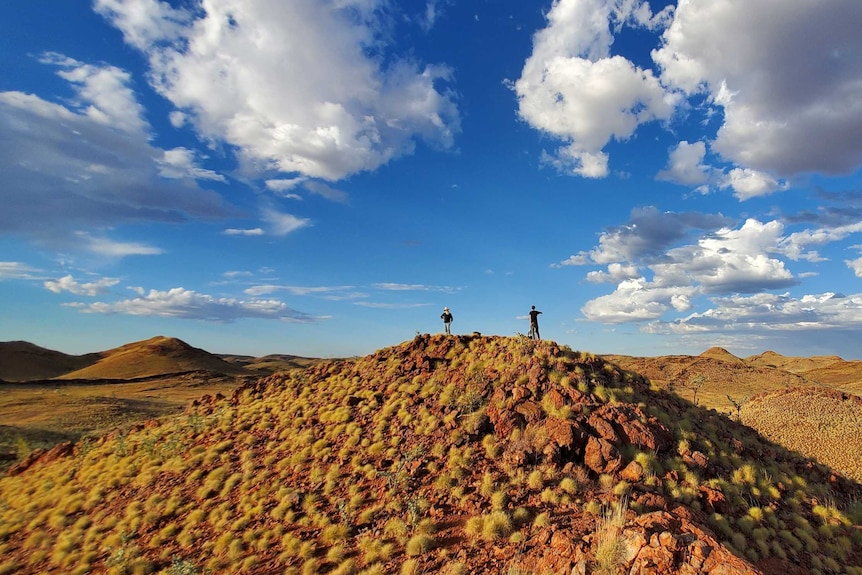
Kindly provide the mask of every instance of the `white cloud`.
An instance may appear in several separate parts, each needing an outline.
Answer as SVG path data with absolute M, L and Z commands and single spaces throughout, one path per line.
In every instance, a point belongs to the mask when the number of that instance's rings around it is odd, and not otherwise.
M 41 271 L 26 264 L 20 262 L 0 261 L 0 281 L 9 279 L 22 280 L 27 280 L 38 279 L 34 274 Z
M 219 298 L 178 287 L 165 291 L 151 290 L 140 297 L 113 302 L 99 302 L 88 304 L 73 304 L 84 313 L 118 314 L 138 316 L 154 316 L 222 322 L 230 322 L 245 318 L 272 319 L 302 323 L 313 322 L 326 318 L 312 316 L 292 309 L 281 301 L 270 299 L 239 300 L 232 298 Z
M 387 291 L 433 291 L 447 293 L 453 293 L 460 290 L 460 288 L 448 286 L 436 286 L 421 284 L 407 284 L 390 282 L 372 283 L 374 288 Z
M 435 146 L 449 148 L 460 129 L 459 117 L 452 93 L 437 87 L 451 79 L 449 70 L 441 66 L 422 65 L 386 52 L 384 25 L 396 25 L 397 20 L 381 16 L 384 10 L 397 8 L 381 1 L 343 2 L 332 0 L 225 0 L 203 3 L 194 14 L 152 1 L 140 3 L 100 0 L 96 9 L 122 31 L 127 41 L 148 55 L 153 87 L 183 112 L 202 138 L 235 146 L 245 172 L 253 174 L 271 170 L 334 181 L 359 172 L 373 170 L 396 157 L 411 153 L 418 137 Z M 165 35 L 159 35 L 160 23 L 165 24 Z
M 380 309 L 410 309 L 428 306 L 432 304 L 424 303 L 394 303 L 372 302 L 361 301 L 359 302 L 354 302 L 354 305 L 371 308 Z
M 712 299 L 714 307 L 704 312 L 697 313 L 673 322 L 652 324 L 648 329 L 654 333 L 674 333 L 681 334 L 703 332 L 750 332 L 809 331 L 822 332 L 832 330 L 853 329 L 858 330 L 862 320 L 862 293 L 849 296 L 828 292 L 820 294 L 809 294 L 796 299 L 788 294 L 773 294 L 765 293 L 748 296 L 737 296 Z
M 269 225 L 271 233 L 278 236 L 283 236 L 302 228 L 312 225 L 311 220 L 306 218 L 301 218 L 287 213 L 283 213 L 273 209 L 263 209 L 262 219 Z
M 724 175 L 719 186 L 723 188 L 729 187 L 733 188 L 736 197 L 743 201 L 751 198 L 770 194 L 776 191 L 785 190 L 790 186 L 785 182 L 780 182 L 765 172 L 750 169 L 734 168 Z
M 697 288 L 690 286 L 675 286 L 665 287 L 649 282 L 642 278 L 624 280 L 617 287 L 613 293 L 590 300 L 580 310 L 589 320 L 613 324 L 632 322 L 641 322 L 658 319 L 670 309 L 684 310 L 688 309 L 690 297 L 697 293 Z
M 132 135 L 146 134 L 150 129 L 143 117 L 144 109 L 137 101 L 133 93 L 128 86 L 132 77 L 126 72 L 110 65 L 98 66 L 86 64 L 56 53 L 45 53 L 40 60 L 43 64 L 52 65 L 58 68 L 57 75 L 75 86 L 78 94 L 77 111 L 92 122 Z
M 69 292 L 76 295 L 95 296 L 107 292 L 109 288 L 119 283 L 119 279 L 113 278 L 102 278 L 94 282 L 80 283 L 74 279 L 72 275 L 67 275 L 57 280 L 50 280 L 43 282 L 46 289 L 55 293 Z
M 558 263 L 551 264 L 550 267 L 558 269 L 563 267 L 570 266 L 578 266 L 585 265 L 590 263 L 590 259 L 589 255 L 585 252 L 580 252 L 579 254 L 573 255 L 566 259 Z
M 698 142 L 690 143 L 684 140 L 679 142 L 677 146 L 671 150 L 669 155 L 668 166 L 657 174 L 657 179 L 665 180 L 684 185 L 695 186 L 708 183 L 710 168 L 703 163 L 706 152 L 705 142 Z
M 55 54 L 42 57 L 41 62 L 58 68 L 59 75 L 70 84 L 75 96 L 64 100 L 64 105 L 48 102 L 35 95 L 18 92 L 0 92 L 0 171 L 3 175 L 3 184 L 0 188 L 0 233 L 14 233 L 39 243 L 66 250 L 71 245 L 86 249 L 105 249 L 104 242 L 82 242 L 74 236 L 78 230 L 104 230 L 125 223 L 141 221 L 179 222 L 191 215 L 202 217 L 224 217 L 228 212 L 217 194 L 200 189 L 192 178 L 166 179 L 159 175 L 159 162 L 165 158 L 165 151 L 150 145 L 150 129 L 130 87 L 128 74 L 111 66 L 92 66 Z
M 711 149 L 739 167 L 770 173 L 783 177 L 805 172 L 850 173 L 862 164 L 862 100 L 858 96 L 862 72 L 862 59 L 858 58 L 862 43 L 857 24 L 862 20 L 862 4 L 854 0 L 830 0 L 824 4 L 803 0 L 785 0 L 780 6 L 743 0 L 723 0 L 719 2 L 680 2 L 676 9 L 673 22 L 663 35 L 663 46 L 652 54 L 661 69 L 661 82 L 691 94 L 706 94 L 724 110 L 724 120 Z
M 591 252 L 593 261 L 617 257 L 608 266 L 608 272 L 594 271 L 587 274 L 587 281 L 619 283 L 614 292 L 588 301 L 581 310 L 588 319 L 608 323 L 639 322 L 657 320 L 671 312 L 686 312 L 695 306 L 694 298 L 703 294 L 754 293 L 796 285 L 798 280 L 773 253 L 780 253 L 784 239 L 782 223 L 775 221 L 764 223 L 749 218 L 739 229 L 721 228 L 699 238 L 696 243 L 672 246 L 687 237 L 679 227 L 681 214 L 661 214 L 648 210 L 632 218 L 634 222 L 650 223 L 649 229 L 639 229 L 636 223 L 602 235 L 602 244 Z M 640 276 L 637 265 L 645 259 L 653 276 L 651 280 Z M 669 234 L 659 234 L 662 222 L 675 230 Z M 709 222 L 704 217 L 698 224 L 704 226 Z
M 308 179 L 304 177 L 297 177 L 295 178 L 286 178 L 270 179 L 265 181 L 266 188 L 276 192 L 285 192 L 293 189 Z
M 625 140 L 631 137 L 639 125 L 653 120 L 670 118 L 677 97 L 666 92 L 651 70 L 640 68 L 621 56 L 611 56 L 609 52 L 613 40 L 610 24 L 642 25 L 651 22 L 657 25 L 664 17 L 652 22 L 648 4 L 641 2 L 614 3 L 603 0 L 560 0 L 555 2 L 546 17 L 549 24 L 534 36 L 533 51 L 525 63 L 521 76 L 513 85 L 519 101 L 519 115 L 533 127 L 557 138 L 565 143 L 550 163 L 584 177 L 599 178 L 608 174 L 608 157 L 602 150 L 612 139 Z
M 852 260 L 845 260 L 845 264 L 853 271 L 856 277 L 862 278 L 862 257 Z
M 592 271 L 588 273 L 586 277 L 587 281 L 594 283 L 619 283 L 625 280 L 637 279 L 641 276 L 636 265 L 624 265 L 616 262 L 607 265 L 607 272 L 599 271 Z
M 187 178 L 211 180 L 222 182 L 227 182 L 226 178 L 214 171 L 202 168 L 197 165 L 197 160 L 195 151 L 181 147 L 165 151 L 162 159 L 157 162 L 159 166 L 159 172 L 162 177 L 175 179 L 182 178 Z
M 102 237 L 97 237 L 85 232 L 77 232 L 73 235 L 78 239 L 78 247 L 87 251 L 104 256 L 114 258 L 119 258 L 138 255 L 158 255 L 163 253 L 162 249 L 137 242 L 120 242 Z
M 258 236 L 261 236 L 265 234 L 264 230 L 261 228 L 241 229 L 233 228 L 226 228 L 223 233 L 226 235 Z
M 123 32 L 124 38 L 127 43 L 141 50 L 145 49 L 156 42 L 173 41 L 181 38 L 183 29 L 191 20 L 192 15 L 188 11 L 171 7 L 169 3 L 159 0 L 137 0 L 133 2 L 125 0 L 94 0 L 94 9 L 103 16 L 113 21 L 115 25 Z
M 364 294 L 359 294 L 350 290 L 354 290 L 354 286 L 297 286 L 270 284 L 263 284 L 253 286 L 244 290 L 245 294 L 253 296 L 267 295 L 279 291 L 285 291 L 293 295 L 302 296 L 314 295 L 325 296 L 325 299 L 351 299 L 357 297 L 365 297 Z
M 813 229 L 808 229 L 790 234 L 780 242 L 780 252 L 793 260 L 805 260 L 814 262 L 827 261 L 816 250 L 807 251 L 807 247 L 813 245 L 823 245 L 842 240 L 853 234 L 862 232 L 862 221 L 856 223 L 831 227 L 824 227 Z
M 86 232 L 74 232 L 78 240 L 77 245 L 79 248 L 92 253 L 113 258 L 123 258 L 129 256 L 155 256 L 163 253 L 163 249 L 136 242 L 120 242 L 107 238 L 96 237 Z

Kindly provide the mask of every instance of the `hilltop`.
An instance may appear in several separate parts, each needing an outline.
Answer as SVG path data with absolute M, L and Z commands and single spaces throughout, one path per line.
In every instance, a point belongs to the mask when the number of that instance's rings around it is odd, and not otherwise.
M 61 379 L 82 379 L 86 380 L 107 379 L 125 379 L 194 371 L 207 371 L 228 374 L 248 373 L 241 367 L 227 362 L 201 349 L 193 347 L 179 339 L 161 336 L 157 336 L 146 340 L 128 344 L 101 353 L 99 359 L 86 367 L 57 376 Z
M 862 486 L 767 440 L 721 414 L 694 405 L 599 357 L 523 338 L 424 335 L 359 359 L 323 362 L 301 371 L 272 375 L 237 389 L 229 398 L 208 397 L 189 406 L 183 415 L 136 426 L 84 444 L 67 444 L 18 465 L 0 484 L 0 572 L 219 573 L 449 574 L 552 573 L 759 574 L 862 573 Z

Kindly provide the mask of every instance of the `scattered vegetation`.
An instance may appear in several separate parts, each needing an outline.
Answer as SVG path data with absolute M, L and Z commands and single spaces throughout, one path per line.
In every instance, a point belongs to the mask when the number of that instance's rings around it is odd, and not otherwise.
M 547 341 L 527 342 L 519 338 L 418 335 L 414 340 L 362 358 L 321 363 L 300 371 L 273 375 L 243 386 L 224 399 L 205 398 L 177 416 L 121 429 L 76 448 L 71 454 L 45 459 L 0 480 L 0 572 L 15 564 L 18 573 L 69 572 L 184 574 L 197 573 L 373 574 L 380 573 L 505 573 L 515 569 L 537 573 L 568 572 L 581 560 L 596 572 L 617 573 L 629 565 L 620 543 L 629 530 L 645 529 L 637 519 L 651 512 L 684 506 L 690 521 L 709 526 L 721 543 L 705 538 L 700 542 L 730 560 L 792 562 L 809 572 L 857 574 L 861 566 L 860 488 L 812 462 L 768 442 L 732 419 L 651 387 L 648 381 L 590 354 L 576 352 Z M 572 543 L 567 552 L 549 551 L 548 541 L 555 533 Z M 673 557 L 691 557 L 688 548 Z

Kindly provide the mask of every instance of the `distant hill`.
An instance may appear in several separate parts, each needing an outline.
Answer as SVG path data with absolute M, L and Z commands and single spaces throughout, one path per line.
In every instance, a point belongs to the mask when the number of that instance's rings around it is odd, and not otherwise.
M 602 355 L 605 359 L 648 378 L 657 386 L 673 390 L 692 401 L 696 391 L 699 404 L 726 412 L 733 409 L 727 395 L 737 400 L 771 390 L 817 384 L 804 376 L 777 368 L 754 364 L 733 355 L 721 348 L 711 348 L 699 356 L 676 355 L 649 357 L 639 357 L 619 355 Z M 692 385 L 700 386 L 695 390 Z
M 318 358 L 312 358 L 283 354 L 271 354 L 260 357 L 256 357 L 244 355 L 219 354 L 216 356 L 231 364 L 240 366 L 248 370 L 268 374 L 291 369 L 303 369 L 311 365 L 324 361 Z
M 862 571 L 862 507 L 862 486 L 762 437 L 749 427 L 657 388 L 644 378 L 591 354 L 525 338 L 425 335 L 361 358 L 333 361 L 257 379 L 226 398 L 204 397 L 176 416 L 142 424 L 81 445 L 64 444 L 20 463 L 0 479 L 1 572 L 25 575 L 41 573 L 194 573 L 266 575 L 274 573 L 445 575 L 652 573 L 659 575 L 764 575 L 855 574 Z M 694 357 L 701 365 L 740 368 L 735 362 Z
M 735 364 L 745 364 L 745 362 L 725 349 L 720 347 L 713 347 L 700 354 L 700 357 L 716 359 Z
M 801 357 L 785 356 L 771 350 L 760 354 L 751 356 L 745 359 L 750 364 L 765 367 L 772 367 L 782 369 L 791 373 L 804 374 L 811 371 L 835 364 L 848 363 L 838 356 L 819 356 Z
M 126 379 L 193 371 L 206 371 L 236 375 L 249 373 L 241 366 L 229 363 L 220 358 L 201 349 L 193 347 L 179 339 L 161 336 L 157 336 L 147 340 L 131 343 L 100 353 L 98 361 L 77 370 L 60 375 L 56 379 L 84 379 L 88 380 L 109 379 Z
M 72 371 L 78 370 L 92 364 L 101 357 L 98 353 L 75 356 L 44 348 L 25 341 L 0 342 L 0 379 L 11 382 L 46 379 L 50 379 Z

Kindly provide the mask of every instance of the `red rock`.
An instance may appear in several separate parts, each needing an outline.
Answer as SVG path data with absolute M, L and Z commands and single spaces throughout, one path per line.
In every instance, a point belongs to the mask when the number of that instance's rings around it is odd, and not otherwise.
M 619 470 L 622 466 L 622 458 L 617 449 L 611 443 L 606 440 L 590 436 L 587 442 L 584 457 L 584 461 L 585 465 L 597 473 L 613 473 Z

